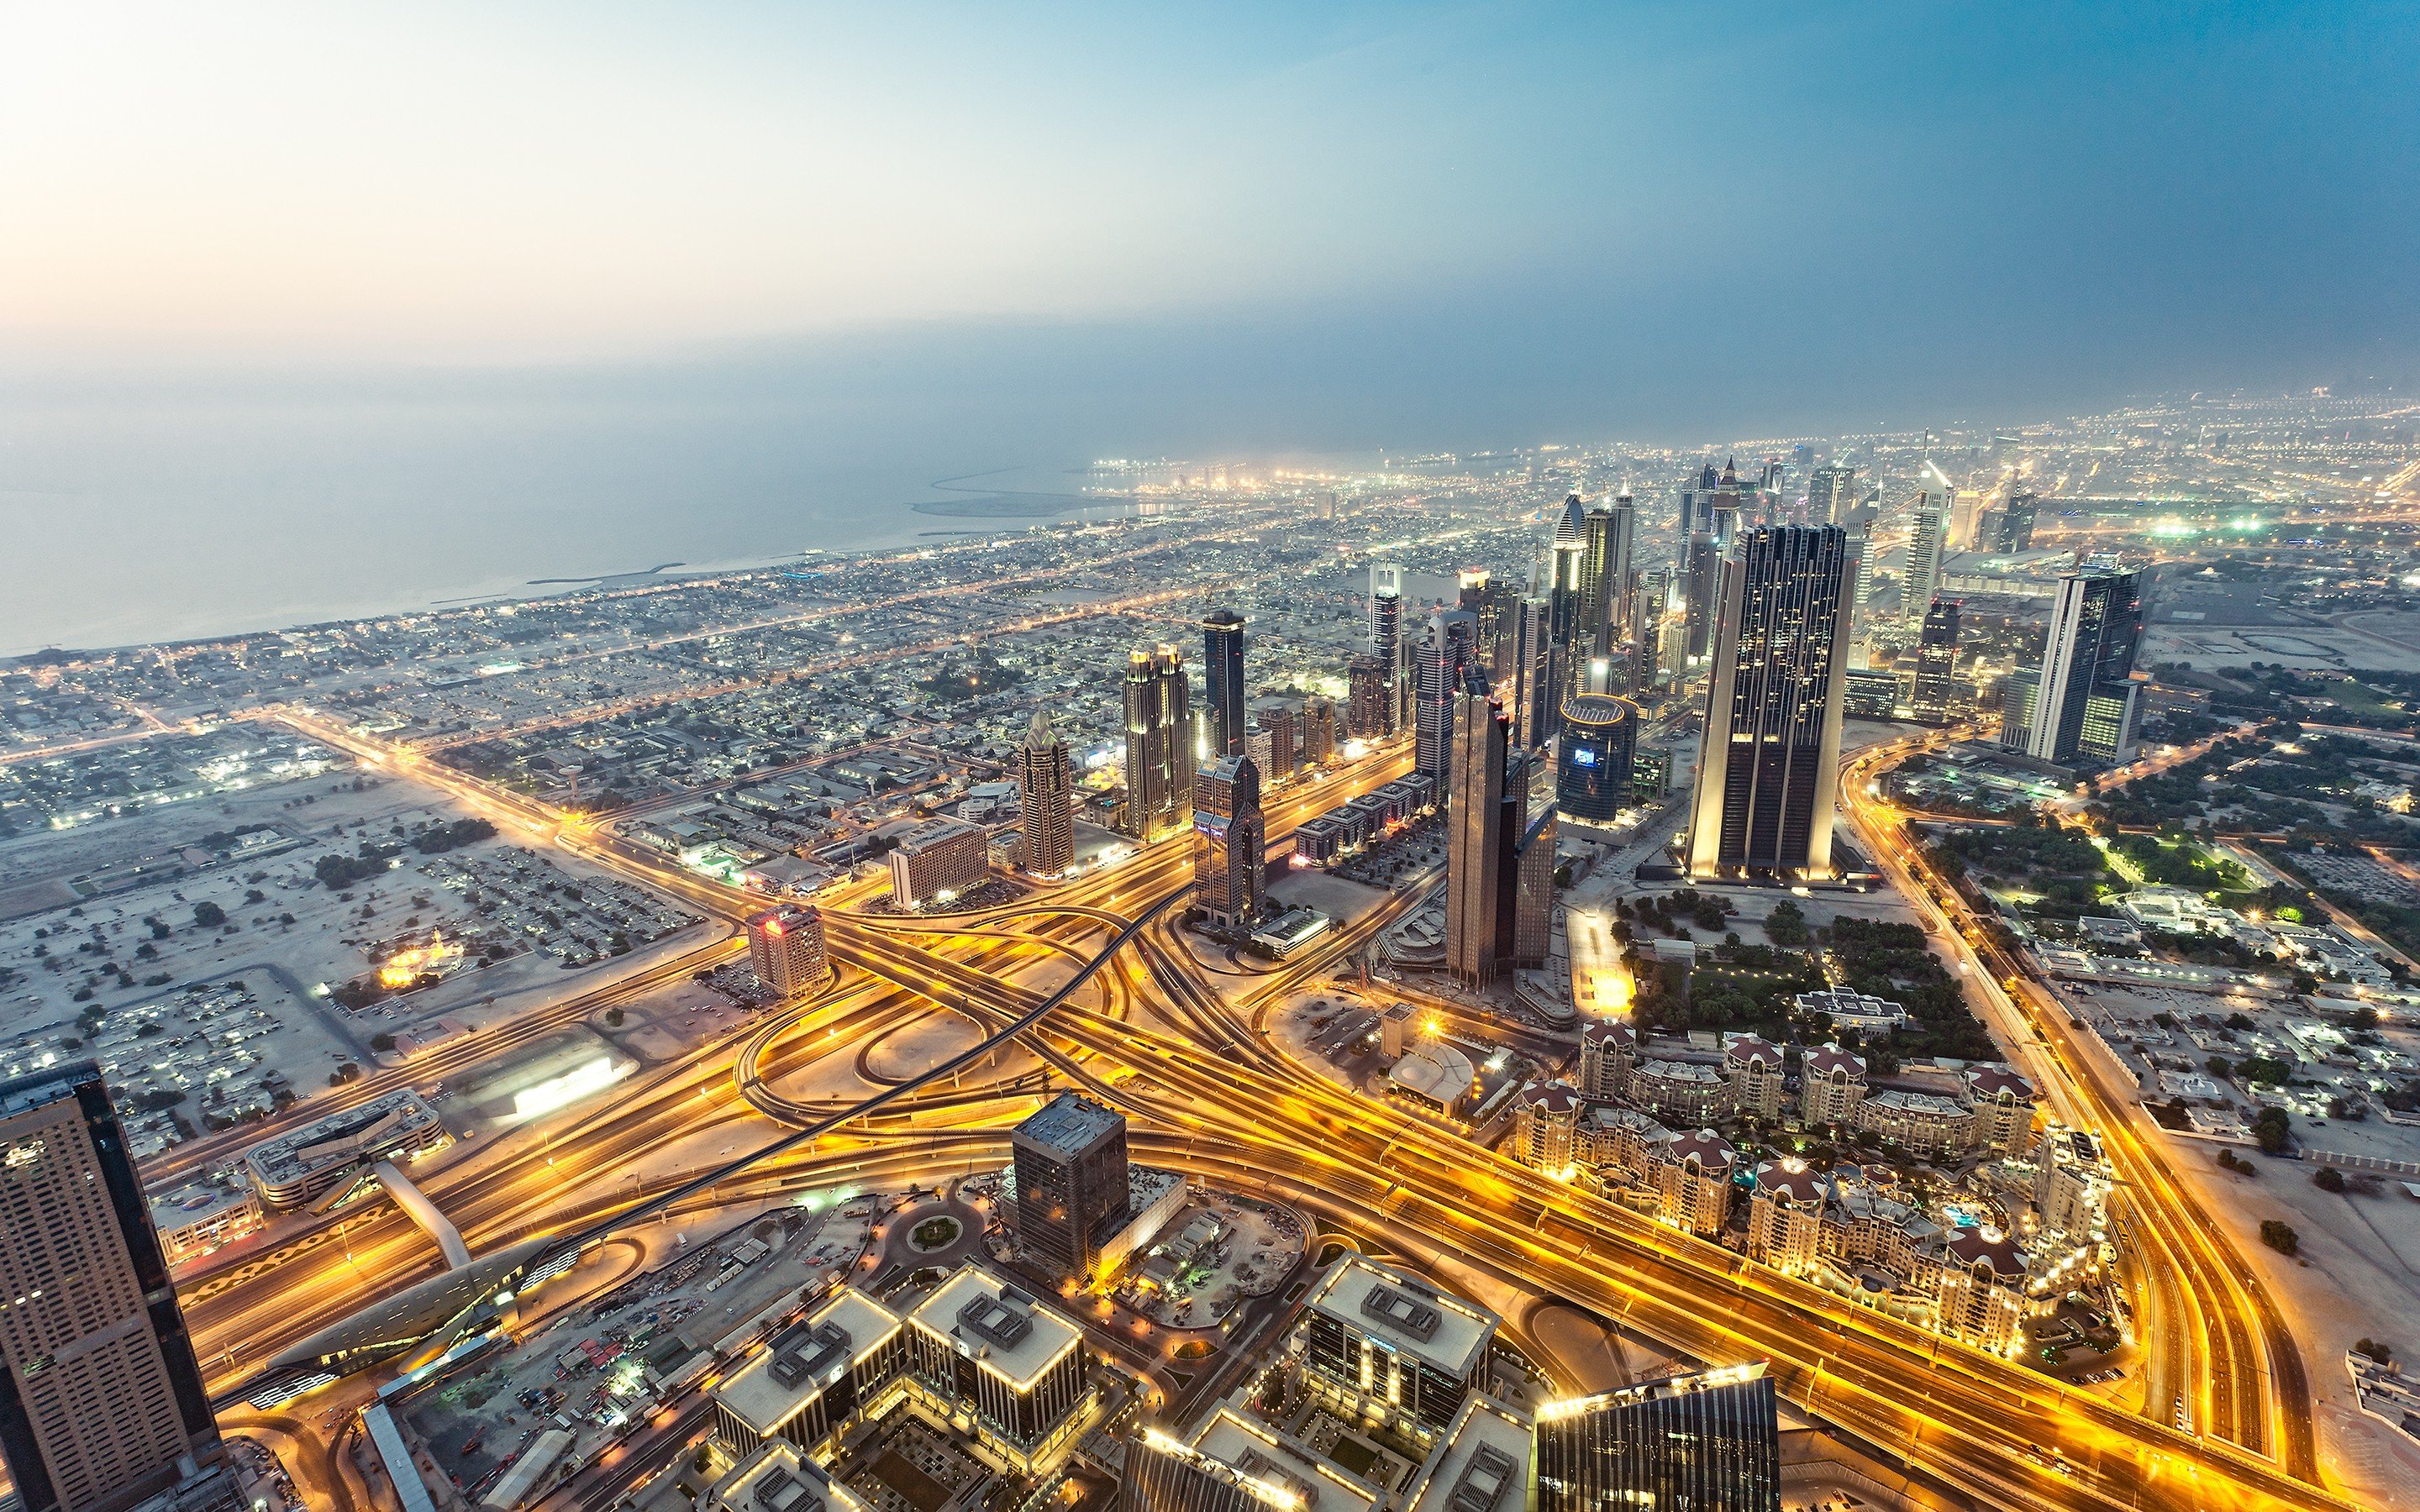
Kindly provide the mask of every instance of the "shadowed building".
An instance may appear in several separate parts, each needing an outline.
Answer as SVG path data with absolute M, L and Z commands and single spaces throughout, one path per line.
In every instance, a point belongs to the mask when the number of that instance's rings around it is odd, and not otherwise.
M 1845 670 L 1841 628 L 1848 538 L 1838 527 L 1792 527 L 1747 531 L 1724 566 L 1724 585 L 1688 843 L 1688 869 L 1692 876 L 1829 877 Z
M 1244 742 L 1247 729 L 1245 674 L 1245 620 L 1229 609 L 1214 609 L 1202 620 L 1204 644 L 1204 725 L 1206 751 L 1210 757 L 1245 754 Z
M 802 903 L 785 903 L 752 916 L 747 921 L 751 964 L 758 980 L 785 999 L 821 986 L 828 973 L 824 930 L 818 911 Z
M 8 1242 L 0 1254 L 0 1443 L 20 1505 L 27 1512 L 115 1512 L 167 1491 L 192 1505 L 234 1496 L 217 1427 L 136 1169 L 97 1063 L 80 1060 L 0 1083 L 0 1207 L 6 1211 Z
M 1912 700 L 1913 712 L 1918 720 L 1936 725 L 1948 723 L 1956 701 L 1955 668 L 1960 632 L 1961 600 L 1937 598 L 1926 612 L 1920 634 Z
M 1211 921 L 1228 929 L 1255 923 L 1264 907 L 1266 896 L 1264 821 L 1260 806 L 1260 775 L 1249 757 L 1229 756 L 1203 764 L 1194 780 L 1195 874 L 1198 903 Z
M 1066 872 L 1073 862 L 1073 775 L 1067 745 L 1054 734 L 1045 711 L 1037 706 L 1026 735 L 1016 749 L 1022 832 L 1025 841 L 1027 869 L 1042 876 L 1057 876 Z
M 1096 1270 L 1104 1242 L 1129 1218 L 1130 1186 L 1125 1118 L 1074 1093 L 1062 1094 L 1016 1126 L 1012 1136 L 1019 1242 L 1029 1255 L 1063 1276 L 1083 1282 Z
M 1459 980 L 1475 985 L 1493 980 L 1505 942 L 1499 939 L 1498 919 L 1503 873 L 1507 747 L 1507 722 L 1475 676 L 1453 701 L 1447 890 L 1446 946 L 1448 969 Z

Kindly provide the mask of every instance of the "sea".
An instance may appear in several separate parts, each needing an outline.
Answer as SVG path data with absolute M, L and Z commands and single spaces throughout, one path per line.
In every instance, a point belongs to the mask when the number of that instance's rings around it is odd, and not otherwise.
M 807 553 L 938 544 L 1130 507 L 1083 491 L 1121 486 L 1092 471 L 1095 455 L 1079 418 L 1041 424 L 1029 405 L 986 422 L 979 405 L 876 405 L 775 382 L 754 392 L 739 381 L 514 382 L 452 378 L 369 383 L 157 381 L 130 385 L 0 386 L 0 656 L 198 639 L 553 592 L 599 577 L 659 569 L 675 574 L 775 563 Z

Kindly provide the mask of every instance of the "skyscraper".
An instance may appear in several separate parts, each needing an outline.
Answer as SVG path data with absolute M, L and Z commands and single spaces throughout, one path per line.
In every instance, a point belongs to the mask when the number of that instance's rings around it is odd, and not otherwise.
M 1178 651 L 1164 643 L 1155 653 L 1131 652 L 1124 690 L 1126 738 L 1127 832 L 1145 841 L 1161 840 L 1191 823 L 1191 781 L 1195 764 L 1192 749 L 1192 719 L 1187 681 Z
M 1707 656 L 1713 640 L 1721 582 L 1720 551 L 1711 532 L 1701 532 L 1689 538 L 1684 564 L 1686 602 L 1686 656 L 1692 665 Z
M 1848 562 L 1846 533 L 1837 527 L 1776 527 L 1745 532 L 1725 569 L 1688 845 L 1688 869 L 1693 876 L 1748 874 L 1820 878 L 1831 875 L 1831 839 L 1845 676 L 1841 626 Z
M 1046 711 L 1037 706 L 1016 755 L 1020 793 L 1020 810 L 1028 870 L 1041 876 L 1059 876 L 1073 865 L 1073 776 L 1068 746 L 1052 732 Z
M 1611 657 L 1627 621 L 1633 566 L 1636 517 L 1632 495 L 1618 495 L 1610 507 L 1600 507 L 1586 517 L 1586 548 L 1582 575 L 1584 620 L 1577 640 L 1595 656 Z
M 224 1458 L 219 1434 L 138 1174 L 97 1064 L 80 1059 L 0 1083 L 0 1210 L 7 1212 L 8 1243 L 0 1248 L 0 1292 L 15 1301 L 0 1309 L 0 1448 L 25 1512 L 113 1512 L 205 1474 Z
M 1854 508 L 1858 499 L 1854 465 L 1835 463 L 1815 469 L 1810 476 L 1808 500 L 1810 523 L 1846 525 L 1849 513 Z
M 1557 646 L 1569 647 L 1578 634 L 1585 605 L 1584 581 L 1588 552 L 1588 535 L 1583 502 L 1578 493 L 1568 496 L 1552 538 L 1548 589 L 1551 631 Z
M 814 907 L 791 902 L 749 917 L 747 923 L 752 968 L 761 983 L 786 999 L 823 985 L 828 970 L 824 931 L 819 913 Z
M 1901 619 L 1911 623 L 1920 621 L 1935 594 L 1946 541 L 1946 517 L 1936 495 L 1922 491 L 1916 496 L 1912 523 L 1905 580 L 1902 586 Z
M 1954 676 L 1960 630 L 1961 600 L 1937 598 L 1928 610 L 1921 627 L 1912 701 L 1915 717 L 1920 721 L 1936 725 L 1948 723 L 1956 697 Z
M 1608 824 L 1632 805 L 1633 753 L 1639 717 L 1637 706 L 1624 698 L 1587 693 L 1571 695 L 1563 704 L 1556 787 L 1558 808 L 1573 820 L 1592 824 Z
M 2006 554 L 2030 550 L 2039 507 L 2039 496 L 2031 490 L 2018 489 L 2010 493 L 2002 510 L 1996 517 L 1996 534 L 1991 545 L 1991 548 Z
M 1261 808 L 1259 772 L 1248 756 L 1218 757 L 1202 767 L 1194 779 L 1195 875 L 1198 904 L 1212 922 L 1227 929 L 1253 924 L 1263 911 L 1266 897 L 1264 828 Z
M 1393 732 L 1393 694 L 1385 662 L 1375 654 L 1357 656 L 1348 663 L 1346 721 L 1351 735 L 1374 740 Z
M 1012 1135 L 1018 1241 L 1025 1251 L 1062 1276 L 1085 1281 L 1098 1265 L 1102 1244 L 1128 1219 L 1130 1196 L 1126 1119 L 1118 1113 L 1072 1092 L 1060 1094 L 1016 1127 Z
M 1476 616 L 1458 609 L 1435 612 L 1416 657 L 1416 769 L 1430 775 L 1438 784 L 1440 797 L 1450 789 L 1450 750 L 1452 732 L 1452 702 L 1473 664 L 1477 632 Z
M 1380 664 L 1385 690 L 1383 724 L 1370 728 L 1359 725 L 1357 714 L 1356 733 L 1372 737 L 1394 733 L 1402 727 L 1409 684 L 1407 648 L 1404 634 L 1399 569 L 1372 566 L 1370 655 Z
M 1448 860 L 1446 941 L 1448 969 L 1459 980 L 1475 985 L 1493 980 L 1500 949 L 1497 924 L 1502 856 L 1502 805 L 1506 790 L 1507 726 L 1481 682 L 1474 677 L 1452 699 L 1450 801 Z
M 1514 745 L 1527 749 L 1544 744 L 1554 733 L 1561 677 L 1559 671 L 1560 654 L 1551 639 L 1551 610 L 1545 599 L 1525 598 L 1517 605 L 1509 675 L 1503 689 L 1505 708 L 1512 722 L 1512 739 Z
M 1536 1512 L 1634 1512 L 1639 1508 L 1685 1508 L 1692 1512 L 1777 1512 L 1782 1498 L 1776 1385 L 1761 1365 L 1666 1378 L 1590 1397 L 1553 1403 L 1541 1410 L 1536 1426 Z
M 2004 699 L 2002 745 L 2033 758 L 2063 766 L 2082 761 L 2113 765 L 2133 758 L 2137 692 L 2130 678 L 2144 622 L 2138 573 L 2086 565 L 2063 576 L 2053 606 L 2041 663 L 2029 683 L 2012 674 Z
M 1522 832 L 1516 845 L 1512 877 L 1498 880 L 1513 892 L 1512 922 L 1506 947 L 1508 963 L 1516 967 L 1532 968 L 1545 965 L 1549 951 L 1559 822 L 1555 804 L 1548 803 Z
M 1202 619 L 1205 666 L 1204 741 L 1208 757 L 1243 754 L 1246 729 L 1244 618 L 1227 609 L 1213 609 Z

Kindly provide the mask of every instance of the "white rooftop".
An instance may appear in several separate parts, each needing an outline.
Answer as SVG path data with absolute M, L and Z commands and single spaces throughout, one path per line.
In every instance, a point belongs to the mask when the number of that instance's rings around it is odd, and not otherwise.
M 776 1334 L 768 1348 L 757 1352 L 716 1390 L 717 1398 L 759 1433 L 768 1435 L 840 1377 L 841 1373 L 900 1329 L 902 1319 L 860 1290 L 845 1287 L 801 1322 Z M 824 1332 L 836 1328 L 845 1341 Z
M 1358 1255 L 1348 1255 L 1335 1264 L 1311 1294 L 1308 1304 L 1343 1322 L 1350 1331 L 1380 1341 L 1456 1378 L 1467 1378 L 1482 1357 L 1500 1321 L 1496 1314 L 1474 1304 L 1444 1294 L 1426 1282 Z
M 1386 1492 L 1344 1472 L 1295 1441 L 1222 1406 L 1194 1437 L 1194 1449 L 1253 1478 L 1293 1492 L 1300 1499 L 1302 1512 L 1374 1512 L 1386 1500 Z
M 996 1275 L 970 1262 L 952 1275 L 908 1317 L 910 1322 L 950 1344 L 960 1354 L 982 1364 L 1017 1391 L 1026 1390 L 1080 1341 L 1080 1332 L 1074 1324 Z
M 1476 1392 L 1466 1399 L 1441 1444 L 1435 1450 L 1404 1501 L 1406 1512 L 1519 1512 L 1525 1502 L 1533 1438 L 1531 1422 Z

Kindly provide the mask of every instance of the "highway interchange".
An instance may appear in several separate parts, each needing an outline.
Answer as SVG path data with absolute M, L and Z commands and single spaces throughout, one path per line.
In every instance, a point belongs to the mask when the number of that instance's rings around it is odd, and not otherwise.
M 1786 1397 L 1804 1412 L 1993 1506 L 2224 1508 L 2349 1506 L 2316 1486 L 2309 1395 L 2290 1336 L 2256 1277 L 2207 1221 L 2047 993 L 1998 952 L 1867 787 L 1913 740 L 1854 755 L 1841 792 L 1864 847 L 1974 974 L 1993 1026 L 2063 1119 L 2104 1132 L 2122 1181 L 2119 1219 L 2148 1289 L 2153 1392 L 2186 1398 L 2187 1429 L 2158 1410 L 2144 1415 L 1896 1321 L 1496 1156 L 1454 1134 L 1345 1090 L 1280 1053 L 1265 1033 L 1269 1006 L 1334 972 L 1418 901 L 1408 892 L 1257 976 L 1213 968 L 1189 948 L 1168 908 L 1023 1039 L 1054 1074 L 1128 1113 L 1137 1158 L 1282 1199 L 1415 1253 L 1446 1251 L 1536 1294 L 1559 1296 L 1710 1363 L 1768 1359 Z M 820 899 L 838 974 L 829 994 L 735 1040 L 705 1047 L 545 1132 L 516 1134 L 446 1168 L 427 1188 L 477 1253 L 534 1234 L 578 1231 L 679 1183 L 627 1174 L 665 1141 L 724 1133 L 743 1149 L 839 1111 L 776 1089 L 803 1066 L 943 1007 L 995 1027 L 1030 1010 L 1120 929 L 1190 887 L 1192 856 L 1182 837 L 1003 909 L 916 920 L 862 912 L 853 886 Z M 384 1211 L 187 1287 L 184 1302 L 215 1390 L 295 1337 L 437 1269 L 430 1244 L 399 1215 Z M 903 1101 L 904 1127 L 849 1126 L 723 1180 L 699 1202 L 732 1203 L 833 1183 L 926 1180 L 1003 1151 L 1006 1125 L 962 1126 L 970 1110 L 1009 1089 L 979 1085 L 922 1091 Z M 755 902 L 568 817 L 300 710 L 279 716 L 312 737 L 432 784 L 535 841 L 557 845 L 731 919 Z M 1266 819 L 1280 852 L 1295 824 L 1402 773 L 1409 757 L 1399 748 L 1277 797 Z M 446 1048 L 466 1063 L 597 1009 L 614 987 L 546 1011 L 533 1026 Z M 737 950 L 728 940 L 655 968 L 667 979 Z M 364 1079 L 367 1087 L 442 1076 L 453 1060 Z

